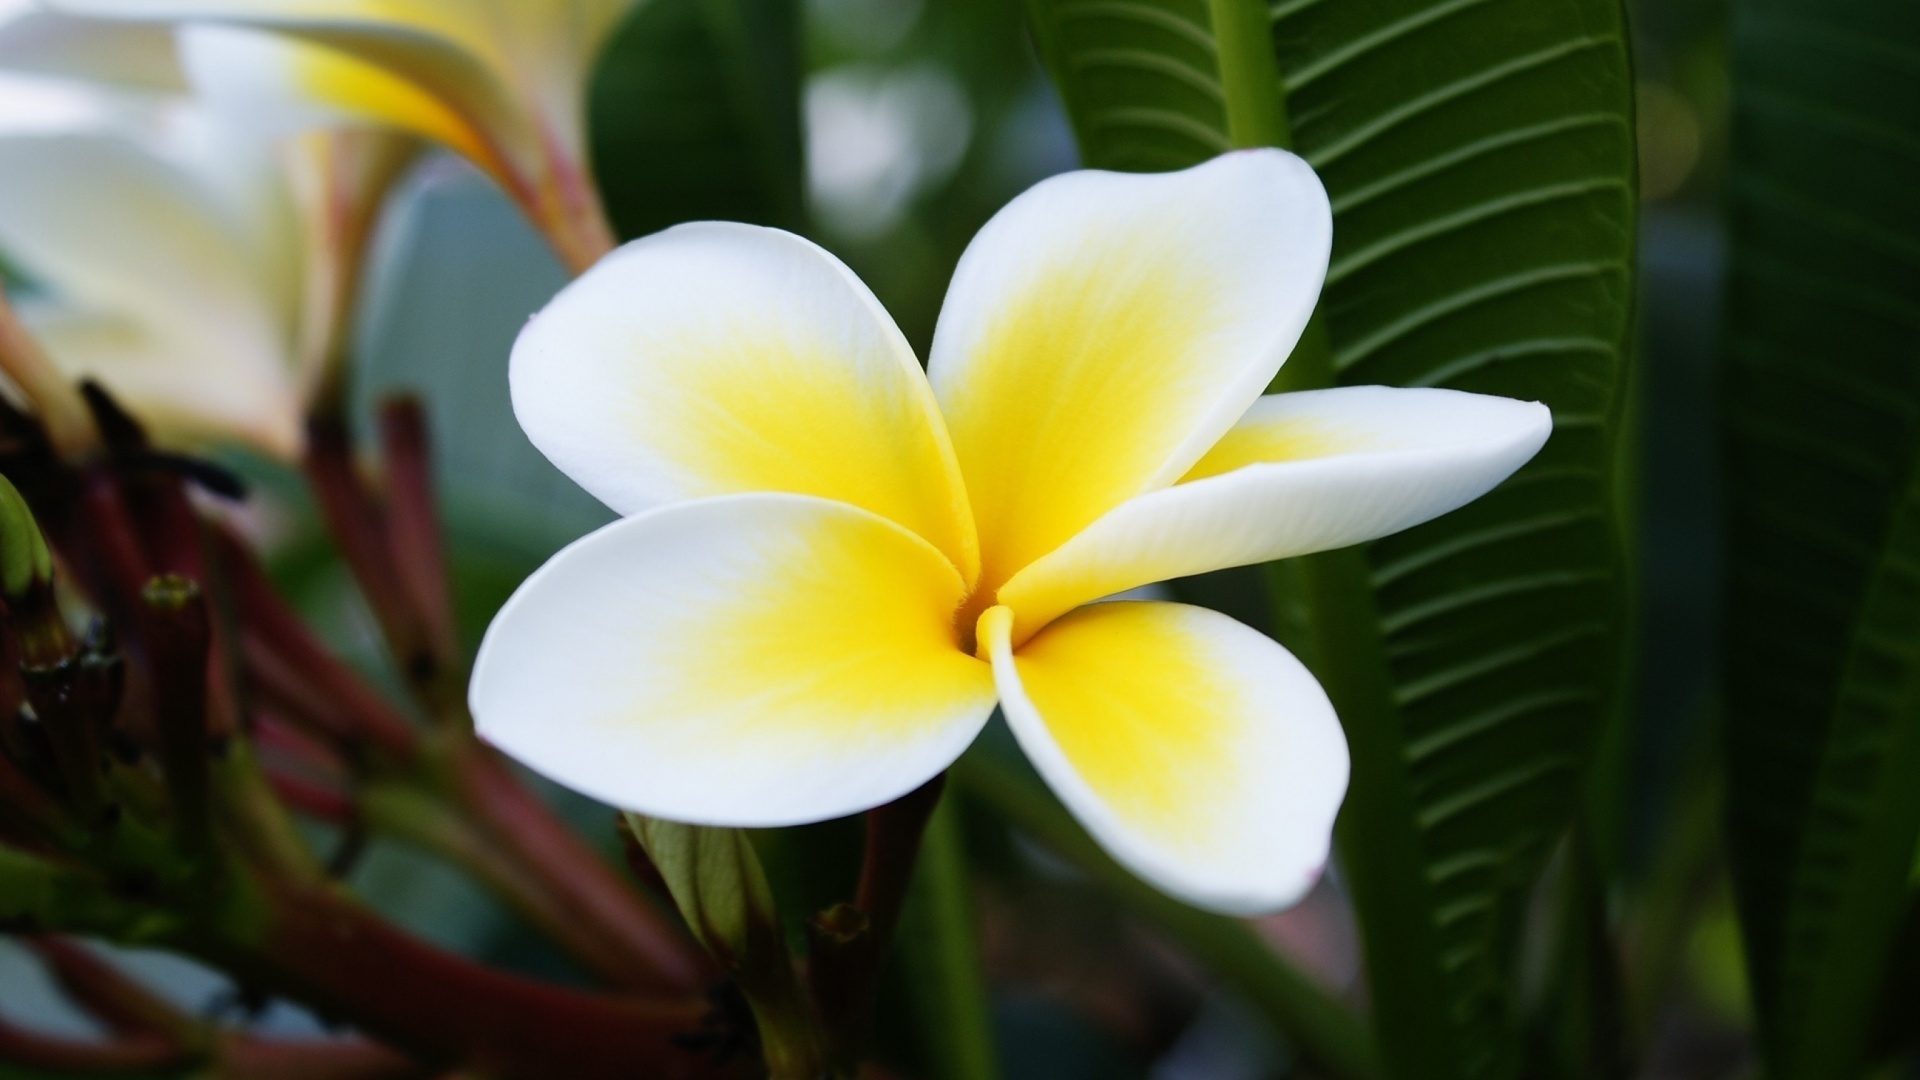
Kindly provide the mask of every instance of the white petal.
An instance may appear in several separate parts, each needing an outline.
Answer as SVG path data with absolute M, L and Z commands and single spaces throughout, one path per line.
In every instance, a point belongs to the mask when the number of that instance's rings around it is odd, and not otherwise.
M 971 576 L 974 544 L 960 481 L 936 406 L 910 348 L 870 292 L 839 261 L 806 240 L 777 230 L 725 223 L 687 224 L 626 245 L 570 285 L 524 329 L 513 350 L 510 375 L 516 414 L 532 441 L 567 474 L 619 512 L 630 513 L 676 500 L 745 491 L 794 491 L 848 502 L 892 519 L 933 542 Z
M 1306 163 L 1279 150 L 1233 152 L 1186 171 L 1150 175 L 1076 171 L 1044 181 L 1012 201 L 985 226 L 962 256 L 940 317 L 928 371 L 954 441 L 979 527 L 987 587 L 994 586 L 1125 500 L 1174 482 L 1235 422 L 1266 386 L 1294 345 L 1316 301 L 1330 249 L 1331 216 L 1324 190 Z
M 847 505 L 803 496 L 757 494 L 681 503 L 614 523 L 568 547 L 524 583 L 491 625 L 476 664 L 469 695 L 481 734 L 534 770 L 613 805 L 672 820 L 743 826 L 783 825 L 836 817 L 878 805 L 915 788 L 949 765 L 975 736 L 994 706 L 993 680 L 988 665 L 961 651 L 952 616 L 965 588 L 951 564 L 928 544 L 891 522 Z
M 187 88 L 174 47 L 173 33 L 166 27 L 76 17 L 31 9 L 27 4 L 12 2 L 0 9 L 0 68 L 33 74 L 93 80 L 133 89 L 178 93 Z
M 207 341 L 121 317 L 36 303 L 21 306 L 21 318 L 63 375 L 98 381 L 140 420 L 163 446 L 199 446 L 211 441 L 236 440 L 282 458 L 292 458 L 301 446 L 303 415 L 300 400 L 276 369 L 246 363 L 243 357 L 209 357 Z
M 430 90 L 349 53 L 284 33 L 218 24 L 198 24 L 181 27 L 179 34 L 181 60 L 199 96 L 219 115 L 250 130 L 280 136 L 333 127 L 391 127 L 441 142 L 485 166 L 492 162 L 492 153 L 469 119 Z
M 1115 858 L 1158 887 L 1197 906 L 1240 915 L 1273 911 L 1297 901 L 1316 881 L 1329 855 L 1332 825 L 1345 791 L 1350 761 L 1342 732 L 1324 692 L 1301 664 L 1276 643 L 1220 613 L 1166 602 L 1091 604 L 1055 622 L 1016 650 L 1009 643 L 1010 612 L 994 607 L 981 620 L 980 635 L 990 653 L 1005 715 L 1020 744 L 1062 801 Z
M 1016 641 L 1076 605 L 1151 582 L 1327 550 L 1379 538 L 1442 515 L 1483 495 L 1532 458 L 1551 433 L 1551 413 L 1538 403 L 1439 389 L 1354 387 L 1267 396 L 1178 484 L 1122 504 L 1056 550 L 1028 566 L 998 591 L 997 601 L 1017 611 Z
M 71 13 L 132 20 L 219 24 L 283 31 L 336 52 L 336 60 L 314 63 L 312 54 L 300 59 L 298 76 L 284 83 L 316 103 L 444 140 L 498 175 L 529 166 L 543 155 L 543 138 L 569 145 L 575 140 L 592 60 L 634 0 L 525 0 L 480 4 L 411 0 L 46 0 L 49 7 Z M 351 54 L 359 63 L 339 64 L 337 54 Z
M 0 248 L 56 295 L 65 311 L 84 314 L 84 324 L 66 323 L 47 344 L 55 362 L 72 371 L 102 375 L 136 412 L 142 407 L 138 385 L 152 385 L 164 370 L 182 389 L 162 408 L 179 417 L 182 400 L 204 393 L 207 432 L 233 432 L 236 418 L 252 410 L 277 431 L 294 405 L 284 268 L 268 264 L 251 231 L 250 208 L 232 208 L 197 177 L 124 139 L 96 135 L 0 137 Z M 138 379 L 116 383 L 113 371 L 145 370 Z M 266 449 L 289 452 L 282 430 Z

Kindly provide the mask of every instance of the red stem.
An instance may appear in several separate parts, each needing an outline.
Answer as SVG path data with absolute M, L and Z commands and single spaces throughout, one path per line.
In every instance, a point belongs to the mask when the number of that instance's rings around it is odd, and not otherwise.
M 458 647 L 449 579 L 432 478 L 431 444 L 424 411 L 417 398 L 400 398 L 384 403 L 379 416 L 388 497 L 389 545 L 401 587 L 405 588 L 441 671 L 450 673 L 457 660 Z
M 664 1001 L 605 997 L 521 979 L 485 967 L 411 937 L 328 889 L 281 889 L 274 892 L 273 916 L 262 940 L 235 947 L 216 943 L 208 950 L 237 970 L 261 969 L 274 983 L 307 1003 L 430 1060 L 528 1080 L 675 1080 L 716 1074 L 697 1057 L 676 1045 L 676 1037 L 698 1031 L 706 1015 L 707 1005 L 693 997 Z
M 267 711 L 256 711 L 253 718 L 252 730 L 255 746 L 266 759 L 285 762 L 343 785 L 349 780 L 347 765 L 336 746 Z
M 225 1080 L 414 1080 L 428 1076 L 428 1071 L 413 1060 L 375 1043 L 355 1038 L 317 1042 L 289 1042 L 232 1035 L 223 1041 L 218 1054 L 221 1065 L 218 1075 Z
M 569 828 L 557 820 L 550 808 L 524 786 L 496 750 L 472 740 L 457 755 L 454 768 L 462 797 L 472 813 L 516 860 L 534 870 L 549 887 L 554 902 L 600 932 L 608 947 L 630 957 L 631 985 L 685 990 L 703 985 L 716 975 L 710 959 Z
M 277 798 L 291 809 L 314 819 L 335 824 L 344 824 L 354 817 L 355 807 L 351 799 L 339 790 L 269 765 L 264 770 L 266 782 Z
M 93 592 L 108 602 L 110 613 L 123 620 L 129 617 L 141 589 L 153 573 L 116 480 L 105 466 L 95 466 L 83 476 L 82 538 L 92 550 L 97 578 Z
M 315 670 L 317 665 L 290 660 L 259 634 L 250 631 L 243 642 L 243 655 L 256 705 L 274 710 L 318 737 L 340 746 L 343 752 L 365 751 L 370 745 L 404 761 L 411 758 L 418 750 L 411 731 L 397 715 L 390 715 L 383 699 L 379 705 L 357 703 L 337 686 L 324 688 L 303 677 L 309 675 L 327 676 L 328 672 Z
M 118 1036 L 146 1036 L 165 1039 L 180 1045 L 195 1023 L 179 1010 L 81 946 L 63 937 L 40 935 L 21 939 L 34 951 L 68 997 Z
M 418 739 L 410 723 L 379 694 L 366 686 L 355 671 L 329 653 L 275 589 L 251 554 L 229 533 L 215 527 L 211 539 L 230 575 L 247 635 L 244 654 L 256 674 L 266 674 L 256 665 L 264 658 L 274 673 L 285 673 L 310 692 L 303 697 L 332 704 L 322 717 L 348 744 L 372 743 L 402 763 L 413 759 L 418 751 Z
M 304 466 L 309 485 L 329 530 L 382 629 L 389 647 L 409 681 L 433 667 L 434 660 L 418 616 L 411 604 L 387 545 L 386 509 L 367 488 L 355 465 L 351 440 L 344 419 L 333 414 L 310 417 Z
M 0 1022 L 0 1061 L 62 1075 L 103 1075 L 164 1068 L 184 1062 L 189 1056 L 188 1051 L 169 1040 L 143 1036 L 102 1043 L 85 1042 L 38 1034 Z
M 926 825 L 940 800 L 947 780 L 944 772 L 912 792 L 868 812 L 866 846 L 855 903 L 870 919 L 872 932 L 880 950 L 884 952 L 893 935 L 917 859 Z

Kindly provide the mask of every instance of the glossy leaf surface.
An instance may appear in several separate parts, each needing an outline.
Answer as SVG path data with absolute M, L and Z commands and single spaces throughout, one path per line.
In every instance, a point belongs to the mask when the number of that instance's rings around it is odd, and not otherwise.
M 1221 0 L 1033 0 L 1037 32 L 1090 166 L 1124 169 L 1177 169 L 1237 145 L 1286 139 L 1318 169 L 1335 205 L 1334 255 L 1319 311 L 1326 347 L 1304 342 L 1279 380 L 1290 389 L 1327 383 L 1449 387 L 1548 402 L 1556 432 L 1539 458 L 1490 496 L 1437 521 L 1353 552 L 1302 559 L 1318 670 L 1347 726 L 1356 772 L 1341 828 L 1342 855 L 1364 927 L 1383 1058 L 1394 1077 L 1514 1076 L 1520 1068 L 1511 974 L 1522 903 L 1547 850 L 1571 821 L 1587 752 L 1615 705 L 1623 624 L 1614 478 L 1615 430 L 1622 410 L 1633 215 L 1630 85 L 1620 9 L 1610 0 L 1542 4 L 1525 0 L 1286 0 L 1271 9 L 1272 102 L 1246 32 L 1245 6 Z
M 593 158 L 598 181 L 619 237 L 628 240 L 684 221 L 714 219 L 801 228 L 803 183 L 798 13 L 790 0 L 656 0 L 639 6 L 610 43 L 597 70 L 590 103 Z
M 1920 181 L 1920 14 L 1911 5 L 1800 0 L 1746 0 L 1735 5 L 1735 119 L 1731 274 L 1724 383 L 1729 527 L 1725 676 L 1730 848 L 1762 1032 L 1775 1076 L 1854 1076 L 1903 906 L 1920 817 L 1920 458 L 1920 210 L 1912 195 Z

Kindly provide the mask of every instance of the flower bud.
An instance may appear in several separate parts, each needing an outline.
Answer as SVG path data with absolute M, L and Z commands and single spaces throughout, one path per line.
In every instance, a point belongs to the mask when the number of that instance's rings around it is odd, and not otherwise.
M 0 477 L 0 586 L 14 626 L 20 638 L 22 667 L 52 667 L 71 657 L 73 650 L 71 638 L 54 601 L 52 555 L 36 521 L 20 492 L 4 477 Z

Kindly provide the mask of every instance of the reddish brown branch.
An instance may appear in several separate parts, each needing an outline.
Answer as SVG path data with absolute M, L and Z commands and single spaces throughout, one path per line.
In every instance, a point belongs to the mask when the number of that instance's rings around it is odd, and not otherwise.
M 432 1061 L 531 1080 L 643 1080 L 714 1075 L 699 1058 L 677 1046 L 676 1038 L 700 1030 L 708 1009 L 696 996 L 660 1001 L 592 995 L 506 975 L 415 939 L 329 890 L 277 890 L 271 923 L 261 941 L 211 949 L 236 970 L 253 970 L 306 1003 Z
M 35 952 L 68 998 L 119 1036 L 148 1036 L 178 1043 L 193 1030 L 194 1022 L 179 1010 L 86 949 L 67 939 L 50 934 L 23 938 L 24 943 Z
M 153 567 L 141 545 L 135 526 L 115 478 L 105 465 L 91 467 L 82 478 L 82 536 L 93 571 L 92 591 L 106 603 L 109 613 L 121 620 L 129 619 L 141 589 L 153 573 Z
M 355 806 L 353 800 L 339 789 L 269 765 L 265 770 L 265 780 L 275 796 L 291 810 L 317 820 L 335 824 L 344 824 L 355 816 Z
M 332 415 L 310 417 L 304 466 L 309 485 L 331 534 L 382 629 L 389 647 L 410 681 L 434 667 L 434 659 L 420 617 L 414 609 L 388 545 L 387 509 L 364 482 L 355 464 L 350 435 L 343 419 Z
M 387 486 L 388 540 L 398 579 L 422 624 L 428 644 L 441 673 L 450 673 L 457 661 L 458 649 L 449 578 L 432 479 L 430 440 L 424 411 L 417 399 L 401 398 L 386 402 L 379 415 Z
M 883 951 L 890 940 L 903 905 L 926 825 L 938 804 L 946 784 L 944 772 L 908 794 L 868 812 L 866 848 L 855 903 L 869 918 L 874 937 Z
M 272 686 L 303 706 L 302 719 L 322 721 L 331 735 L 351 745 L 370 744 L 403 763 L 418 753 L 418 739 L 407 719 L 347 665 L 324 647 L 276 590 L 250 552 L 227 531 L 217 528 L 211 530 L 214 547 L 231 577 L 235 597 L 247 634 L 243 649 L 249 670 L 258 677 L 275 676 Z
M 320 1042 L 289 1042 L 232 1035 L 223 1040 L 218 1052 L 221 1080 L 412 1080 L 429 1076 L 429 1071 L 409 1058 L 376 1043 L 358 1039 L 343 1039 Z
M 67 1039 L 31 1032 L 0 1021 L 0 1061 L 59 1075 L 102 1075 L 163 1068 L 183 1063 L 191 1057 L 188 1051 L 169 1040 L 144 1036 L 99 1043 Z
M 684 989 L 704 985 L 715 974 L 708 957 L 587 845 L 521 782 L 498 752 L 476 741 L 468 741 L 454 764 L 461 796 L 472 813 L 516 860 L 532 869 L 564 912 L 594 928 L 605 948 L 626 959 L 627 986 Z

